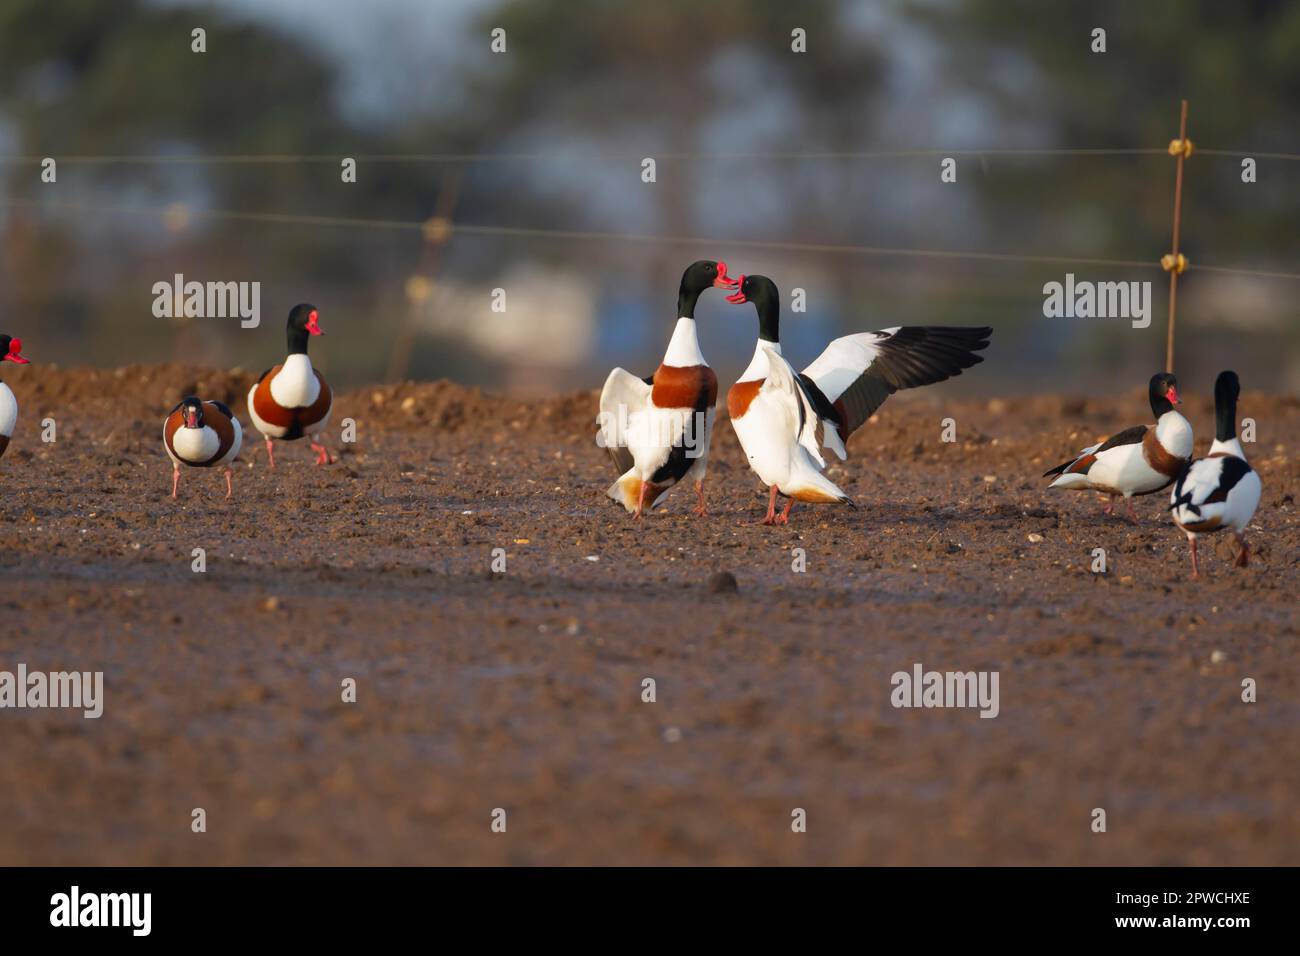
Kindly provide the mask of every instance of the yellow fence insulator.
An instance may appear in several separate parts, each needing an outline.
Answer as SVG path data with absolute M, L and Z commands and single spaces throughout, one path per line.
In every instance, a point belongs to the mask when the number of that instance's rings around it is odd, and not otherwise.
M 1168 272 L 1172 271 L 1178 274 L 1182 274 L 1187 269 L 1188 261 L 1184 255 L 1180 253 L 1176 256 L 1170 254 L 1166 254 L 1161 258 L 1160 263 L 1164 271 Z

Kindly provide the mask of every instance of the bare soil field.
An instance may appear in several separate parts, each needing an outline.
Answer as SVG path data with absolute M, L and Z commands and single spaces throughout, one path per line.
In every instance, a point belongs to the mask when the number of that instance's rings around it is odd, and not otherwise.
M 1264 482 L 1249 568 L 1233 568 L 1228 539 L 1206 543 L 1201 581 L 1191 582 L 1185 540 L 1168 521 L 1164 494 L 1138 501 L 1138 523 L 1102 515 L 1093 495 L 1045 492 L 1040 473 L 1099 436 L 1148 419 L 1144 388 L 1105 403 L 1058 397 L 950 401 L 942 386 L 892 398 L 830 471 L 859 508 L 796 505 L 788 528 L 759 526 L 767 501 L 724 419 L 715 430 L 707 518 L 693 517 L 686 487 L 638 524 L 602 494 L 614 475 L 594 439 L 595 392 L 527 404 L 444 383 L 373 387 L 338 396 L 333 422 L 354 418 L 358 434 L 333 466 L 314 467 L 304 442 L 279 446 L 275 472 L 248 434 L 229 502 L 219 472 L 186 471 L 175 503 L 160 433 L 164 416 L 187 391 L 229 402 L 244 422 L 248 375 L 178 367 L 67 371 L 32 365 L 5 375 L 22 405 L 19 427 L 0 467 L 0 669 L 104 671 L 104 715 L 96 721 L 67 710 L 0 710 L 0 864 L 1300 864 L 1300 685 L 1298 400 L 1245 392 L 1239 412 L 1258 421 L 1258 442 L 1245 446 Z M 894 709 L 890 676 L 919 662 L 927 669 L 999 671 L 1000 715 L 982 720 L 974 709 Z M 1200 454 L 1213 434 L 1209 384 L 1184 388 Z M 1257 681 L 1258 703 L 1241 701 L 1243 678 Z M 791 832 L 792 809 L 807 811 L 807 833 Z M 1108 572 L 1092 573 L 1093 548 L 1106 549 Z M 944 417 L 956 420 L 957 442 L 939 440 Z M 720 570 L 735 575 L 735 591 L 709 584 Z M 1107 832 L 1092 833 L 1092 810 L 1106 809 Z M 41 441 L 43 418 L 55 418 L 57 442 Z M 205 548 L 207 572 L 192 571 L 192 549 Z M 507 811 L 506 833 L 491 831 L 493 809 Z M 341 700 L 343 679 L 356 679 L 356 703 Z M 191 832 L 192 809 L 202 807 L 208 830 Z M 656 680 L 656 702 L 642 702 L 645 677 Z M 505 549 L 505 573 L 491 572 L 495 548 Z

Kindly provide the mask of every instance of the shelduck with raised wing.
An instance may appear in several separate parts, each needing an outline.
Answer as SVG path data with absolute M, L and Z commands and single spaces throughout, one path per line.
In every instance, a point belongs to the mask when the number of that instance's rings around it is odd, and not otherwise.
M 11 439 L 18 415 L 18 403 L 11 389 L 0 379 L 0 458 L 5 453 Z M 22 341 L 5 334 L 0 334 L 0 362 L 9 361 L 19 365 L 29 364 L 29 360 L 21 355 Z
M 181 464 L 197 468 L 223 467 L 225 475 L 228 499 L 233 493 L 231 462 L 238 456 L 242 443 L 242 429 L 238 420 L 226 405 L 218 401 L 204 401 L 194 396 L 187 396 L 172 411 L 165 420 L 163 434 L 165 448 L 173 463 L 173 478 L 172 499 L 177 497 Z
M 1101 492 L 1109 496 L 1104 512 L 1112 515 L 1116 496 L 1124 496 L 1129 517 L 1136 518 L 1131 500 L 1133 496 L 1151 494 L 1167 488 L 1189 464 L 1193 449 L 1192 425 L 1174 408 L 1180 403 L 1175 375 L 1158 372 L 1149 381 L 1149 403 L 1157 425 L 1131 427 L 1083 450 L 1078 456 L 1059 465 L 1045 473 L 1043 477 L 1057 476 L 1048 487 Z
M 611 371 L 601 392 L 598 443 L 608 450 L 620 475 L 605 493 L 639 519 L 647 505 L 653 509 L 676 483 L 693 480 L 698 502 L 693 512 L 703 517 L 707 512 L 703 488 L 717 396 L 717 378 L 700 351 L 694 314 L 699 297 L 708 287 L 735 288 L 724 262 L 701 260 L 686 268 L 679 287 L 678 320 L 660 367 L 650 376 L 639 378 L 618 367 Z
M 265 371 L 250 390 L 248 397 L 248 410 L 253 426 L 264 437 L 270 467 L 274 467 L 273 440 L 295 440 L 307 435 L 316 455 L 315 464 L 326 464 L 335 460 L 317 436 L 328 425 L 332 404 L 332 392 L 319 371 L 314 369 L 308 355 L 308 338 L 325 334 L 320 327 L 318 310 L 310 304 L 299 304 L 292 309 L 287 320 L 287 336 L 288 354 L 284 362 Z
M 752 468 L 769 490 L 769 506 L 763 524 L 786 524 L 794 501 L 854 504 L 848 496 L 821 472 L 826 465 L 820 449 L 828 448 L 842 460 L 847 457 L 845 442 L 895 391 L 941 382 L 984 360 L 975 353 L 987 347 L 992 328 L 916 326 L 853 334 L 835 340 L 800 374 L 783 358 L 779 337 L 779 292 L 767 276 L 740 276 L 739 289 L 726 299 L 734 304 L 753 302 L 758 314 L 759 334 L 753 359 L 726 397 L 732 424 Z M 777 495 L 788 498 L 783 512 L 776 514 Z
M 1174 521 L 1189 539 L 1193 579 L 1199 576 L 1197 545 L 1198 536 L 1230 528 L 1235 533 L 1240 549 L 1236 563 L 1240 568 L 1248 565 L 1248 548 L 1245 531 L 1258 506 L 1262 491 L 1262 483 L 1258 475 L 1245 460 L 1244 451 L 1236 433 L 1236 409 L 1240 388 L 1238 377 L 1234 371 L 1223 371 L 1215 382 L 1216 436 L 1207 457 L 1195 460 L 1177 480 L 1171 495 L 1171 510 Z

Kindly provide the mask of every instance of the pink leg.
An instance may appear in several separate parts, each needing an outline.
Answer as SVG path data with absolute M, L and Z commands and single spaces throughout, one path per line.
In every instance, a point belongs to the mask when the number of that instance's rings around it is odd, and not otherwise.
M 227 487 L 227 493 L 226 498 L 228 499 L 232 497 L 233 491 L 232 468 L 228 465 L 225 469 L 225 476 Z
M 778 490 L 777 485 L 772 485 L 770 488 L 769 507 L 766 515 L 761 523 L 765 525 L 770 525 L 776 523 L 776 501 Z
M 1189 538 L 1192 568 L 1192 579 L 1195 580 L 1199 578 L 1198 558 L 1197 549 L 1197 538 Z
M 180 473 L 179 465 L 174 462 L 173 485 L 171 496 L 174 499 L 178 498 L 177 497 Z
M 775 523 L 783 525 L 788 524 L 789 515 L 791 511 L 794 499 L 792 498 L 788 498 L 784 509 L 780 515 L 775 518 Z
M 1133 508 L 1132 499 L 1130 498 L 1125 498 L 1128 517 L 1135 522 L 1138 520 Z
M 1236 562 L 1236 566 L 1241 567 L 1248 567 L 1248 545 L 1244 534 L 1236 536 L 1241 548 L 1241 550 Z
M 1109 495 L 1106 500 L 1103 509 L 1103 514 L 1108 515 L 1114 515 L 1114 495 Z
M 703 488 L 703 480 L 695 482 L 695 488 L 698 498 L 698 506 L 692 510 L 697 516 L 704 517 L 708 515 Z
M 328 450 L 324 444 L 312 439 L 310 443 L 312 450 L 316 452 L 316 456 L 315 465 L 334 463 L 337 459 L 328 452 Z
M 271 438 L 267 437 L 265 441 L 269 465 L 273 470 L 275 466 L 273 450 L 273 443 Z
M 645 502 L 649 488 L 648 483 L 642 481 L 640 485 L 638 500 L 636 508 L 633 515 L 634 520 L 638 520 L 642 518 Z

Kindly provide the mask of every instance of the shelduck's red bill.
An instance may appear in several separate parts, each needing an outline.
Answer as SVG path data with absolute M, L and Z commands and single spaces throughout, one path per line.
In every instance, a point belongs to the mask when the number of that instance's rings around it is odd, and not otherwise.
M 319 324 L 319 316 L 317 310 L 312 310 L 309 314 L 305 329 L 312 335 L 323 335 L 324 333 Z
M 1172 404 L 1177 405 L 1182 404 L 1175 387 L 1171 386 L 1166 393 L 1166 397 Z
M 22 345 L 21 340 L 16 338 L 10 340 L 9 351 L 0 360 L 8 360 L 18 364 L 29 364 L 29 360 L 20 354 Z
M 739 283 L 737 279 L 727 276 L 727 266 L 725 262 L 719 261 L 717 265 L 718 274 L 713 283 L 714 287 L 726 289 L 738 288 Z
M 748 301 L 743 291 L 743 283 L 746 275 L 741 274 L 738 279 L 730 280 L 734 282 L 736 290 L 733 294 L 726 296 L 726 301 L 735 304 L 742 304 Z

